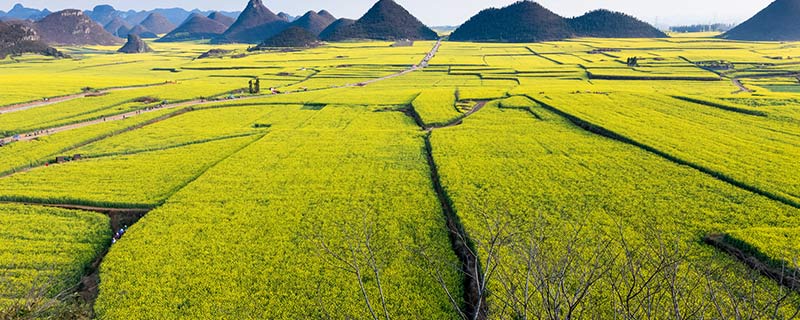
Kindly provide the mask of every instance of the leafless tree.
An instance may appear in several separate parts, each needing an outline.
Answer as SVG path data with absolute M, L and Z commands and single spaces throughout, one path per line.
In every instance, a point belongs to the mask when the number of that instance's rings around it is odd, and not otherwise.
M 465 311 L 462 302 L 462 298 L 455 295 L 461 291 L 451 287 L 447 280 L 447 274 L 454 272 L 460 272 L 461 268 L 461 263 L 457 261 L 452 262 L 445 260 L 440 257 L 429 254 L 429 248 L 420 241 L 415 240 L 413 246 L 407 249 L 421 258 L 430 277 L 436 281 L 443 291 L 452 307 L 460 319 L 465 320 L 469 319 Z
M 678 262 L 677 259 L 661 253 L 658 249 L 665 248 L 660 245 L 657 249 L 632 245 L 626 236 L 624 231 L 620 228 L 618 246 L 621 251 L 620 264 L 609 272 L 607 280 L 614 296 L 614 312 L 624 319 L 656 319 L 656 307 L 661 305 L 665 289 L 661 285 L 661 274 L 671 265 Z
M 705 287 L 708 299 L 712 305 L 715 315 L 720 318 L 731 319 L 797 319 L 800 315 L 800 296 L 798 289 L 779 285 L 774 281 L 761 275 L 759 270 L 750 269 L 729 257 L 718 253 L 712 258 L 718 261 L 722 261 L 715 265 L 706 267 L 701 269 L 705 278 Z M 782 270 L 794 276 L 798 272 L 796 267 L 785 266 Z
M 40 319 L 44 318 L 53 319 L 69 318 L 72 319 L 88 319 L 92 317 L 92 311 L 89 304 L 81 298 L 77 292 L 78 286 L 72 286 L 65 288 L 53 295 L 54 288 L 63 288 L 65 281 L 61 279 L 51 276 L 42 276 L 34 279 L 28 290 L 18 296 L 11 297 L 15 302 L 0 309 L 0 319 L 4 320 L 17 319 Z M 4 283 L 9 282 L 7 275 L 0 274 L 0 287 L 6 287 Z
M 487 211 L 476 207 L 472 212 L 470 236 L 459 226 L 449 226 L 447 232 L 454 233 L 455 241 L 465 244 L 472 260 L 468 263 L 443 258 L 427 247 L 424 240 L 415 240 L 413 248 L 403 248 L 417 253 L 431 278 L 437 282 L 458 316 L 465 320 L 488 318 L 497 319 L 533 319 L 562 320 L 587 318 L 644 319 L 697 319 L 710 318 L 733 319 L 797 319 L 800 312 L 800 296 L 797 289 L 780 286 L 722 253 L 711 255 L 707 249 L 692 243 L 697 240 L 695 234 L 673 230 L 662 230 L 656 222 L 624 227 L 625 223 L 619 222 L 617 232 L 589 231 L 586 223 L 569 223 L 580 219 L 558 220 L 542 215 L 535 219 L 519 219 L 509 212 L 501 210 Z M 319 246 L 329 259 L 329 263 L 354 275 L 372 319 L 390 318 L 380 278 L 381 270 L 374 244 L 375 227 L 366 219 L 358 232 L 350 232 L 337 248 L 329 241 L 318 241 Z M 469 305 L 469 299 L 459 295 L 470 286 L 474 286 L 477 305 Z M 375 277 L 377 289 L 367 290 L 364 280 L 365 273 Z M 460 288 L 453 287 L 452 274 L 457 271 L 465 281 Z M 489 314 L 473 311 L 488 310 L 484 304 L 490 295 L 493 303 Z M 795 266 L 784 270 L 794 273 L 799 269 Z
M 470 239 L 476 248 L 472 252 L 482 267 L 479 279 L 475 279 L 481 304 L 488 295 L 490 283 L 494 283 L 494 288 L 502 288 L 491 293 L 501 310 L 492 311 L 492 317 L 502 317 L 509 315 L 517 319 L 528 319 L 531 314 L 539 314 L 535 318 L 552 319 L 572 319 L 580 317 L 583 305 L 593 286 L 608 273 L 612 265 L 609 261 L 614 259 L 609 250 L 610 241 L 587 241 L 582 237 L 583 226 L 573 226 L 567 236 L 556 239 L 552 238 L 552 227 L 541 216 L 535 223 L 524 223 L 514 218 L 510 212 L 504 211 L 487 212 L 477 208 L 473 211 L 479 216 L 478 236 Z
M 365 212 L 361 226 L 350 226 L 345 223 L 336 224 L 338 230 L 337 234 L 343 238 L 333 240 L 328 238 L 325 234 L 317 233 L 312 240 L 322 252 L 327 265 L 353 275 L 358 285 L 362 299 L 373 320 L 383 319 L 391 320 L 381 277 L 381 267 L 372 241 L 376 235 L 376 225 Z M 376 307 L 367 287 L 365 278 L 368 274 L 373 276 L 377 287 L 379 305 Z

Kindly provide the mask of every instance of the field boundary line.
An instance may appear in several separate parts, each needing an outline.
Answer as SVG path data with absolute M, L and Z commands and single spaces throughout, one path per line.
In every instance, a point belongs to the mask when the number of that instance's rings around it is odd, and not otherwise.
M 425 154 L 430 173 L 431 183 L 440 205 L 445 218 L 452 249 L 461 263 L 461 270 L 464 302 L 466 303 L 465 314 L 468 319 L 486 320 L 489 312 L 485 294 L 481 284 L 485 283 L 480 261 L 474 243 L 467 233 L 453 205 L 452 201 L 442 185 L 437 165 L 434 158 L 432 144 L 430 140 L 432 132 L 428 131 L 424 136 Z
M 532 53 L 533 55 L 538 57 L 549 61 L 556 64 L 557 65 L 563 65 L 565 64 L 561 62 L 556 60 L 549 57 L 544 56 L 541 54 L 537 52 L 528 46 L 526 46 L 526 49 Z
M 163 200 L 158 203 L 157 208 L 163 205 L 176 194 L 204 175 L 209 171 L 224 161 L 229 159 L 243 150 L 247 148 L 266 137 L 270 133 L 265 133 L 249 142 L 244 144 L 240 147 L 230 153 L 226 156 L 222 157 L 218 160 L 208 165 L 202 169 L 196 174 L 181 185 L 177 186 L 171 190 L 169 190 Z
M 740 92 L 750 93 L 754 92 L 753 90 L 748 88 L 744 85 L 740 79 L 736 78 L 732 78 L 731 80 L 734 86 L 735 85 L 738 89 L 739 87 L 739 91 L 733 93 L 742 93 Z
M 800 277 L 798 277 L 799 270 L 789 267 L 789 263 L 782 261 L 767 261 L 771 259 L 755 248 L 746 248 L 747 243 L 731 236 L 727 234 L 710 234 L 702 238 L 703 242 L 713 247 L 718 250 L 731 256 L 751 269 L 774 281 L 779 285 L 800 293 Z M 779 264 L 779 266 L 774 265 Z
M 113 230 L 118 230 L 124 226 L 128 226 L 132 225 L 142 218 L 151 211 L 155 209 L 154 207 L 142 208 L 105 207 L 92 206 L 60 203 L 44 203 L 17 201 L 0 201 L 0 204 L 15 204 L 27 206 L 54 208 L 79 211 L 99 213 L 107 216 L 111 219 L 110 226 Z
M 84 92 L 59 96 L 46 97 L 47 101 L 39 100 L 33 100 L 1 106 L 0 107 L 0 114 L 11 113 L 54 104 L 82 98 L 93 95 L 103 95 L 112 92 L 122 91 L 143 88 L 162 86 L 171 84 L 173 83 L 168 82 L 160 83 L 119 87 L 111 87 Z
M 475 104 L 472 109 L 444 123 L 436 123 L 426 124 L 421 117 L 412 104 L 407 105 L 405 108 L 398 110 L 403 112 L 408 116 L 412 118 L 415 122 L 423 131 L 430 132 L 434 130 L 449 128 L 461 125 L 465 119 L 478 112 L 486 106 L 492 100 L 474 100 Z
M 253 132 L 234 135 L 230 135 L 213 138 L 196 140 L 160 147 L 127 151 L 99 154 L 83 154 L 81 160 L 101 159 L 118 156 L 136 155 L 169 150 L 190 146 L 239 138 L 264 134 L 263 132 Z M 17 171 L 4 174 L 0 174 L 0 179 L 11 177 L 17 174 L 30 171 L 44 166 L 44 164 L 37 164 Z M 49 163 L 46 160 L 45 163 Z
M 578 127 L 595 134 L 637 147 L 643 150 L 661 157 L 676 164 L 688 167 L 696 170 L 718 180 L 729 184 L 740 189 L 757 194 L 792 207 L 800 209 L 800 202 L 763 190 L 760 188 L 740 181 L 723 173 L 689 161 L 680 158 L 615 132 L 604 127 L 585 120 L 577 116 L 570 114 L 544 102 L 540 99 L 527 95 L 531 99 L 539 104 L 546 109 L 568 120 Z
M 219 100 L 207 100 L 204 98 L 199 98 L 185 99 L 172 101 L 172 103 L 167 105 L 159 105 L 152 103 L 142 105 L 140 109 L 128 111 L 112 112 L 108 114 L 86 119 L 70 120 L 70 119 L 99 112 L 105 110 L 111 110 L 116 107 L 135 102 L 136 98 L 127 100 L 91 110 L 72 115 L 59 118 L 52 121 L 64 121 L 60 124 L 49 126 L 35 127 L 30 132 L 11 132 L 22 137 L 20 140 L 30 140 L 27 138 L 35 138 L 39 136 L 46 136 L 52 134 L 47 131 L 61 130 L 76 125 L 84 126 L 94 124 L 101 122 L 120 120 L 155 111 L 185 106 L 199 105 L 204 104 L 208 101 L 221 101 Z M 219 97 L 231 93 L 231 91 L 225 92 L 213 95 L 212 97 Z M 6 137 L 1 140 L 8 142 L 13 141 Z M 33 134 L 38 131 L 38 135 Z
M 264 132 L 251 132 L 245 133 L 235 134 L 204 139 L 194 140 L 170 145 L 166 146 L 142 149 L 138 149 L 127 151 L 123 151 L 107 153 L 93 154 L 83 154 L 84 159 L 100 159 L 110 157 L 128 155 L 135 155 L 181 148 L 183 147 L 221 141 L 265 134 Z
M 719 104 L 711 101 L 707 101 L 686 96 L 671 95 L 672 98 L 691 103 L 733 112 L 747 115 L 763 117 L 767 117 L 769 115 L 767 113 L 762 111 L 752 110 Z
M 124 133 L 131 131 L 163 121 L 183 114 L 192 111 L 192 108 L 184 108 L 162 116 L 129 126 L 125 128 L 102 135 L 94 137 L 65 148 L 55 153 L 49 154 L 43 158 L 46 159 L 90 144 L 96 142 Z M 42 165 L 42 159 L 40 159 L 36 162 L 32 162 L 30 165 L 25 165 L 10 169 L 4 172 L 0 172 L 0 178 L 2 178 L 15 173 L 18 171 L 37 166 Z

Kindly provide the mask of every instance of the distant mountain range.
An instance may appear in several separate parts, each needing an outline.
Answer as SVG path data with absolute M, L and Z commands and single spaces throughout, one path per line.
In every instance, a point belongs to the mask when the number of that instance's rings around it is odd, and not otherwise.
M 109 5 L 99 5 L 90 10 L 65 10 L 53 13 L 46 9 L 33 9 L 17 4 L 7 12 L 0 11 L 0 19 L 14 22 L 3 25 L 10 40 L 0 38 L 2 43 L 19 43 L 12 36 L 33 32 L 37 41 L 50 44 L 75 45 L 115 45 L 132 35 L 133 44 L 138 44 L 139 38 L 155 38 L 166 33 L 159 41 L 166 42 L 200 40 L 209 40 L 213 43 L 242 43 L 261 44 L 265 46 L 316 45 L 319 40 L 340 41 L 359 39 L 386 40 L 434 40 L 438 38 L 437 33 L 425 25 L 394 0 L 379 0 L 358 20 L 342 18 L 338 19 L 326 10 L 309 11 L 300 17 L 281 12 L 277 14 L 267 8 L 261 0 L 249 0 L 243 12 L 193 11 L 176 8 L 141 11 L 120 11 Z M 449 34 L 452 41 L 501 42 L 529 42 L 552 41 L 578 37 L 618 38 L 660 38 L 668 36 L 654 27 L 627 14 L 605 10 L 595 10 L 575 18 L 565 18 L 532 1 L 523 0 L 503 8 L 484 9 Z M 777 0 L 752 18 L 721 36 L 726 39 L 787 41 L 800 39 L 800 0 Z
M 52 12 L 47 9 L 40 10 L 31 8 L 27 8 L 20 4 L 16 4 L 11 10 L 5 13 L 0 12 L 0 19 L 5 20 L 38 20 L 48 15 Z
M 180 25 L 194 13 L 200 14 L 206 16 L 217 11 L 204 11 L 196 9 L 190 11 L 180 8 L 162 8 L 145 11 L 136 11 L 132 10 L 126 11 L 120 11 L 109 5 L 99 5 L 90 10 L 85 11 L 86 14 L 102 25 L 104 25 L 111 21 L 114 17 L 119 17 L 132 25 L 136 25 L 140 24 L 153 14 L 156 14 L 175 26 Z M 220 12 L 230 17 L 235 18 L 239 15 L 239 12 Z
M 296 27 L 304 29 L 315 36 L 317 36 L 330 25 L 338 19 L 326 10 L 319 11 L 321 12 L 310 11 L 291 22 L 289 27 Z
M 173 24 L 171 21 L 161 14 L 157 12 L 155 12 L 148 15 L 146 19 L 139 23 L 139 25 L 152 32 L 156 34 L 164 34 L 170 32 L 176 28 L 176 24 Z
M 84 13 L 92 19 L 104 26 L 110 22 L 117 16 L 132 26 L 140 24 L 152 14 L 156 13 L 164 17 L 173 25 L 178 25 L 185 21 L 192 13 L 198 13 L 206 16 L 216 11 L 204 11 L 196 9 L 190 11 L 180 8 L 162 8 L 144 11 L 136 11 L 132 10 L 126 11 L 120 11 L 109 5 L 99 5 L 90 10 L 85 10 Z M 41 10 L 32 8 L 27 8 L 20 4 L 16 4 L 10 11 L 6 12 L 0 11 L 0 19 L 7 20 L 17 19 L 18 20 L 38 20 L 43 18 L 53 12 L 46 9 Z M 228 12 L 226 11 L 221 13 L 233 18 L 238 16 L 240 12 Z

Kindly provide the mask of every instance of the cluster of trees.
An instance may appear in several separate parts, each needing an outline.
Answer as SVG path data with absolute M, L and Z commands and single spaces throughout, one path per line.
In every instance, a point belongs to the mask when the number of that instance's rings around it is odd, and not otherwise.
M 670 31 L 679 33 L 698 32 L 725 32 L 731 30 L 736 24 L 729 24 L 717 23 L 715 24 L 700 24 L 680 26 L 674 26 L 670 27 Z

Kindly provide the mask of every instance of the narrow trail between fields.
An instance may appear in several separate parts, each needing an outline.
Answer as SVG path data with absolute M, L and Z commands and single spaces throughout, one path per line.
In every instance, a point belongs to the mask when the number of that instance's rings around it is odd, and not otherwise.
M 201 144 L 258 135 L 262 135 L 265 133 L 259 132 L 232 135 L 209 139 L 204 139 L 154 148 L 130 150 L 112 153 L 83 155 L 81 161 L 93 159 L 100 159 L 118 156 L 129 156 L 181 148 Z M 52 166 L 57 166 L 61 164 L 46 161 L 40 164 L 34 164 L 14 169 L 0 174 L 0 179 L 7 178 L 22 173 L 28 172 L 37 169 Z M 77 149 L 86 145 L 88 143 L 83 143 L 62 151 L 57 154 L 68 154 Z M 135 128 L 107 136 L 103 139 L 123 133 L 128 132 L 145 126 L 136 126 Z M 79 160 L 71 160 L 64 163 L 70 163 Z M 51 155 L 51 159 L 57 156 Z M 153 122 L 148 124 L 153 124 L 158 122 Z M 93 143 L 98 141 L 93 141 Z
M 244 101 L 259 98 L 265 98 L 274 95 L 287 95 L 307 92 L 310 90 L 300 90 L 298 91 L 285 92 L 267 95 L 259 95 L 238 97 L 224 100 L 213 100 L 199 99 L 172 104 L 168 104 L 144 110 L 140 110 L 92 120 L 62 126 L 39 130 L 32 132 L 17 135 L 19 139 L 14 139 L 14 137 L 7 137 L 0 139 L 0 144 L 6 144 L 17 141 L 28 141 L 58 133 L 72 130 L 106 122 L 123 120 L 144 114 L 167 109 L 171 109 L 183 107 L 191 107 L 236 101 Z M 438 51 L 441 46 L 442 40 L 438 40 L 433 47 L 426 55 L 420 63 L 398 73 L 364 82 L 344 85 L 330 88 L 322 88 L 315 91 L 355 87 L 363 87 L 370 84 L 390 79 L 404 75 L 426 68 Z M 127 88 L 109 89 L 110 90 L 123 90 L 134 89 L 137 87 L 125 87 Z M 75 99 L 84 97 L 88 94 L 82 94 L 71 96 Z M 54 101 L 44 102 L 50 104 L 66 101 L 64 100 Z M 24 108 L 31 108 L 34 106 L 27 106 Z
M 174 112 L 140 123 L 98 137 L 92 138 L 49 155 L 43 158 L 55 157 L 69 152 L 99 141 L 121 134 L 138 129 L 166 120 L 194 110 L 191 108 L 186 108 L 184 109 L 180 109 Z M 46 164 L 46 160 L 35 162 L 28 165 L 25 165 L 13 168 L 7 171 L 0 173 L 0 178 L 4 178 L 20 172 L 24 172 L 36 167 L 41 166 Z
M 374 79 L 358 83 L 345 85 L 342 87 L 358 87 L 394 78 L 408 74 L 412 72 L 420 70 L 428 67 L 430 62 L 435 56 L 438 52 L 441 46 L 442 41 L 440 38 L 435 44 L 431 51 L 429 51 L 420 63 L 400 72 L 379 78 Z
M 743 182 L 725 173 L 679 157 L 647 144 L 637 141 L 632 138 L 628 137 L 564 111 L 530 95 L 530 99 L 538 103 L 546 109 L 566 119 L 578 127 L 592 133 L 633 146 L 648 152 L 681 166 L 685 166 L 698 171 L 706 175 L 735 187 L 770 199 L 792 207 L 800 209 L 800 202 L 782 195 L 776 194 L 757 186 Z
M 63 96 L 44 98 L 40 100 L 4 106 L 0 107 L 0 114 L 4 114 L 21 111 L 68 101 L 87 97 L 104 95 L 113 92 L 123 91 L 144 88 L 160 86 L 172 84 L 168 82 L 162 83 L 145 85 L 122 87 L 103 89 L 96 91 L 89 91 L 81 93 Z
M 190 107 L 208 103 L 210 103 L 203 100 L 194 100 L 185 102 L 154 107 L 148 109 L 133 111 L 125 113 L 77 123 L 46 129 L 24 134 L 18 134 L 19 138 L 17 139 L 10 137 L 3 138 L 0 142 L 7 143 L 5 144 L 15 141 L 28 141 L 58 133 L 68 131 L 102 123 L 123 120 L 144 114 L 152 113 L 157 111 L 180 108 L 181 107 Z
M 734 78 L 733 77 L 732 82 L 735 86 L 739 88 L 739 91 L 733 93 L 738 93 L 743 92 L 750 93 L 754 92 L 754 91 L 748 88 L 742 83 L 740 79 L 736 78 Z
M 763 261 L 751 252 L 747 252 L 728 242 L 725 235 L 721 234 L 713 234 L 702 238 L 706 244 L 714 247 L 718 250 L 731 256 L 747 266 L 780 285 L 796 292 L 800 292 L 800 277 L 798 277 L 797 271 L 790 268 L 789 269 L 772 266 L 767 262 Z
M 488 100 L 480 100 L 475 102 L 476 104 L 468 111 L 444 124 L 426 124 L 413 106 L 411 105 L 406 108 L 398 110 L 406 114 L 408 117 L 412 118 L 417 125 L 424 131 L 429 132 L 436 130 L 449 128 L 461 125 L 465 119 L 476 113 L 485 107 L 490 101 Z
M 452 202 L 443 187 L 433 155 L 433 148 L 430 139 L 431 132 L 428 132 L 424 138 L 425 144 L 426 157 L 434 190 L 436 194 L 445 217 L 452 249 L 461 263 L 460 270 L 462 274 L 463 298 L 465 302 L 464 313 L 468 319 L 485 320 L 488 315 L 488 308 L 482 285 L 484 281 L 479 258 L 472 241 L 465 230 L 458 215 L 453 207 Z
M 448 123 L 441 125 L 436 125 L 424 127 L 424 130 L 429 132 L 437 129 L 441 129 L 453 127 L 457 126 L 462 124 L 465 119 L 476 113 L 486 106 L 489 101 L 487 100 L 481 100 L 476 102 L 475 106 L 461 116 Z
M 460 269 L 462 277 L 463 297 L 465 304 L 462 309 L 467 319 L 486 320 L 489 313 L 484 286 L 484 277 L 478 255 L 473 242 L 465 230 L 448 194 L 443 187 L 433 153 L 433 147 L 430 139 L 434 130 L 450 128 L 462 124 L 464 119 L 481 110 L 490 101 L 478 101 L 472 109 L 448 123 L 441 125 L 425 125 L 423 121 L 412 105 L 402 111 L 416 122 L 419 127 L 426 133 L 424 137 L 425 156 L 429 169 L 431 182 L 445 218 L 448 234 L 452 249 L 460 261 Z
M 794 72 L 790 72 L 786 73 L 773 74 L 755 75 L 751 75 L 743 78 L 756 79 L 782 78 L 796 78 L 800 83 L 800 73 Z M 733 84 L 741 90 L 733 93 L 747 92 L 748 93 L 756 92 L 755 91 L 747 87 L 742 83 L 741 78 L 732 78 Z
M 6 201 L 0 201 L 0 204 L 16 204 L 37 207 L 46 207 L 99 213 L 108 216 L 111 220 L 111 226 L 112 230 L 117 230 L 123 227 L 132 225 L 152 210 L 151 208 L 118 208 L 102 207 L 71 204 L 60 204 L 40 203 L 28 202 Z

